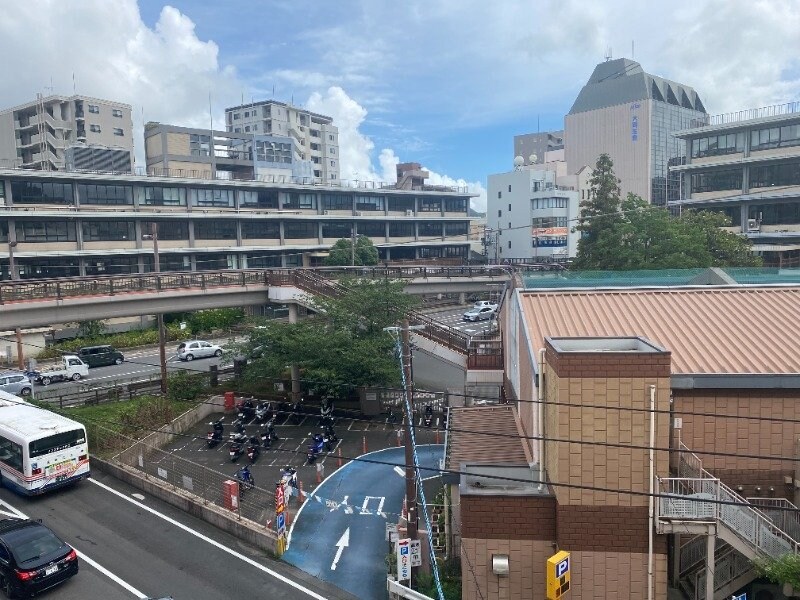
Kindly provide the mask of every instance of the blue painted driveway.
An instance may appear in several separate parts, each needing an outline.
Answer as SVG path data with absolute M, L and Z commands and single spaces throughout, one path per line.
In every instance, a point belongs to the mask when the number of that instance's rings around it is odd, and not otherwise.
M 401 447 L 379 450 L 363 457 L 392 464 L 386 465 L 352 461 L 328 477 L 311 495 L 296 517 L 290 535 L 290 546 L 282 558 L 304 571 L 364 599 L 372 600 L 386 596 L 386 556 L 390 551 L 389 543 L 385 539 L 385 527 L 387 522 L 397 523 L 402 507 L 405 490 L 405 479 L 392 465 L 403 466 L 405 450 Z M 437 469 L 443 452 L 443 445 L 418 446 L 420 466 Z M 336 545 L 349 528 L 349 545 L 339 550 Z M 422 471 L 423 478 L 434 476 L 436 471 Z M 289 505 L 292 511 L 296 499 Z M 322 501 L 317 503 L 315 495 Z

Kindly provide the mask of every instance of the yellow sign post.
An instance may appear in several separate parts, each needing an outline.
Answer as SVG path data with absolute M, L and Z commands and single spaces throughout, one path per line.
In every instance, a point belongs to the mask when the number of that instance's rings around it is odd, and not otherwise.
M 546 600 L 560 600 L 570 588 L 571 566 L 569 552 L 564 551 L 560 551 L 547 560 L 547 573 L 546 577 L 547 593 Z

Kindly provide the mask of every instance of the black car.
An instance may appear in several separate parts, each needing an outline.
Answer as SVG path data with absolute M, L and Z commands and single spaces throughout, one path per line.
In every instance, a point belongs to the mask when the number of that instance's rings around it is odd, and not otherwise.
M 124 355 L 111 346 L 107 345 L 102 346 L 84 347 L 79 350 L 79 356 L 90 368 L 102 366 L 117 365 L 121 364 L 124 360 Z
M 64 582 L 78 572 L 78 558 L 74 549 L 60 539 L 47 527 L 40 522 L 28 519 L 8 518 L 0 521 L 0 587 L 8 598 L 17 598 L 34 595 Z

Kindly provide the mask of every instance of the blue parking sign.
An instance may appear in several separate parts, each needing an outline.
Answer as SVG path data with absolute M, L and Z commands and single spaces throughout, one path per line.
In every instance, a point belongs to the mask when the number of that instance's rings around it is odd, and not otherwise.
M 567 558 L 556 564 L 556 577 L 561 577 L 569 572 L 569 558 Z

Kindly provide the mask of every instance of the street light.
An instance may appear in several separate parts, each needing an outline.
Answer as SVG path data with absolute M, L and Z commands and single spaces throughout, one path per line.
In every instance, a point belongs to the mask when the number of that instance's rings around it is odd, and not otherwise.
M 165 346 L 166 340 L 163 313 L 159 312 L 157 315 L 157 323 L 159 342 L 159 349 L 161 380 L 161 390 L 162 394 L 166 395 L 168 387 L 166 356 L 166 350 Z M 143 240 L 153 240 L 154 266 L 153 270 L 157 277 L 160 272 L 160 262 L 158 242 L 158 225 L 156 222 L 151 223 L 151 233 L 142 235 Z

